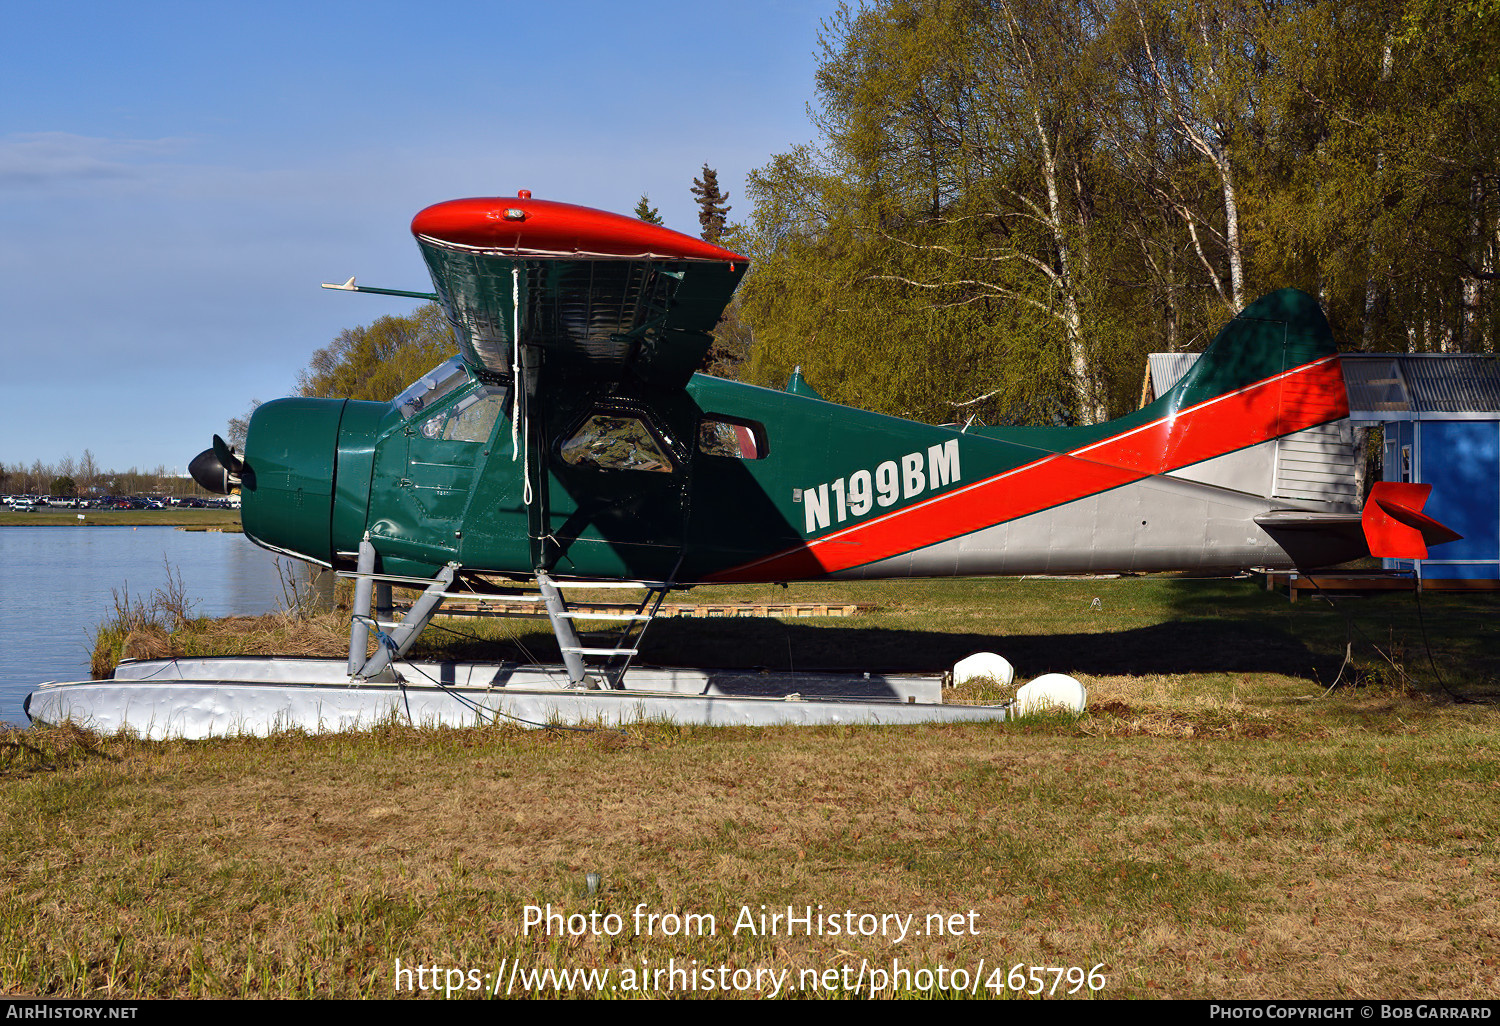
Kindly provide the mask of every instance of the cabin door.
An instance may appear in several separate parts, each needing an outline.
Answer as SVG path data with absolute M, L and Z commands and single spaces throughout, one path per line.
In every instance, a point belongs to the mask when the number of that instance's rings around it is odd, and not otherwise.
M 594 405 L 565 422 L 546 452 L 549 474 L 545 513 L 546 533 L 539 541 L 540 565 L 559 575 L 661 581 L 673 578 L 684 544 L 689 470 L 688 451 L 652 409 L 643 404 L 613 401 Z

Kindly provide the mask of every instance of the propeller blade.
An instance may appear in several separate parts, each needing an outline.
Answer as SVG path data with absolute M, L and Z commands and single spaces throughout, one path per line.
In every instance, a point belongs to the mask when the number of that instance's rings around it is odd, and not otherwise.
M 246 469 L 244 462 L 235 455 L 233 450 L 215 433 L 212 447 L 201 452 L 191 461 L 188 468 L 190 476 L 205 490 L 225 495 L 237 493 Z
M 233 449 L 216 433 L 213 437 L 213 450 L 220 462 L 231 475 L 238 477 L 242 473 L 244 466 L 243 461 L 236 456 Z

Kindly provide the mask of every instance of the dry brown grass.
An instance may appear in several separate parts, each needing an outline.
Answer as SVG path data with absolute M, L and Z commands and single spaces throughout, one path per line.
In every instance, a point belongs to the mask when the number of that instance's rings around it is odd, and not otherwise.
M 259 616 L 187 621 L 174 631 L 157 619 L 129 620 L 123 628 L 108 626 L 99 633 L 91 668 L 95 679 L 107 679 L 121 659 L 147 659 L 215 655 L 279 655 L 297 657 L 337 657 L 348 654 L 348 613 L 332 612 L 310 615 L 284 611 Z
M 797 970 L 900 961 L 911 967 L 1103 966 L 1107 996 L 1476 997 L 1500 985 L 1500 891 L 1494 886 L 1499 774 L 1486 740 L 1497 725 L 1494 712 L 1407 702 L 1392 708 L 1382 729 L 1331 729 L 1320 712 L 1274 716 L 1202 704 L 1197 710 L 1153 706 L 1153 686 L 1088 680 L 1108 697 L 1080 720 L 920 728 L 705 729 L 645 726 L 622 732 L 425 731 L 394 725 L 363 735 L 147 745 L 110 739 L 51 773 L 32 768 L 7 786 L 0 988 L 77 996 L 395 995 L 394 962 L 492 971 L 518 957 L 529 967 L 623 969 L 677 961 Z M 732 935 L 741 905 L 914 914 L 974 912 L 978 936 L 877 938 Z M 549 904 L 566 912 L 700 912 L 718 917 L 714 938 L 523 936 L 524 906 Z M 582 885 L 591 871 L 603 879 L 593 900 Z
M 497 973 L 512 967 L 625 971 L 669 964 L 790 971 L 788 988 L 811 994 L 799 972 L 866 965 L 978 970 L 1001 985 L 1013 965 L 1101 967 L 1105 997 L 1487 997 L 1500 985 L 1500 762 L 1493 744 L 1500 712 L 1374 678 L 1328 693 L 1327 653 L 1343 636 L 1328 612 L 1251 601 L 1242 622 L 1182 623 L 1124 587 L 1104 594 L 1109 623 L 1088 612 L 1089 584 L 1059 616 L 1057 652 L 1037 632 L 984 639 L 1029 671 L 1072 669 L 1090 690 L 1090 712 L 995 725 L 892 728 L 712 729 L 643 725 L 624 731 L 419 730 L 391 723 L 367 734 L 151 744 L 71 735 L 10 762 L 0 795 L 0 991 L 73 996 L 397 996 L 396 964 Z M 972 646 L 973 605 L 952 600 L 949 612 L 870 615 L 863 626 L 714 622 L 715 637 L 792 639 L 798 651 L 840 651 L 861 635 L 882 651 Z M 733 934 L 737 914 L 765 906 L 916 915 L 973 913 L 978 935 L 887 938 Z M 1456 608 L 1429 623 L 1450 678 L 1485 683 L 1494 622 Z M 522 931 L 526 905 L 624 916 L 623 936 L 540 936 Z M 341 654 L 343 624 L 263 619 L 251 646 Z M 649 913 L 713 913 L 719 929 L 710 937 L 635 936 L 630 915 L 639 906 Z M 685 632 L 666 639 L 689 650 L 696 642 Z M 541 993 L 594 995 L 549 985 Z M 1293 672 L 1305 655 L 1317 672 Z
M 259 655 L 279 655 L 299 657 L 339 657 L 347 654 L 349 639 L 348 612 L 331 612 L 300 616 L 292 612 L 279 612 L 253 617 L 233 617 L 208 622 L 195 632 L 194 647 L 203 653 Z

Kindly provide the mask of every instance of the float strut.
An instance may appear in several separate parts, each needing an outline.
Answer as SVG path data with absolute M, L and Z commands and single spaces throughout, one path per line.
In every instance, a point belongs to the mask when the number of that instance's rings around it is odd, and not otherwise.
M 418 599 L 413 603 L 400 624 L 392 628 L 388 634 L 382 632 L 381 643 L 375 654 L 371 656 L 357 675 L 368 681 L 389 668 L 392 660 L 403 656 L 411 649 L 417 638 L 441 605 L 445 594 L 451 588 L 459 567 L 458 563 L 449 563 L 433 580 Z
M 355 583 L 348 666 L 348 673 L 351 678 L 361 673 L 367 659 L 372 590 L 372 576 L 375 571 L 376 551 L 366 531 L 359 545 L 357 560 L 357 575 Z
M 581 647 L 569 617 L 566 605 L 559 591 L 547 575 L 539 569 L 536 573 L 538 585 L 544 599 L 555 637 L 558 643 L 571 687 L 580 688 L 589 686 L 586 669 L 581 652 Z

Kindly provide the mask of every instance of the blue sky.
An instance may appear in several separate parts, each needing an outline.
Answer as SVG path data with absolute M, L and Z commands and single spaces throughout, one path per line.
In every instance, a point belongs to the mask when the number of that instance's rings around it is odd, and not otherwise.
M 628 213 L 646 192 L 671 228 L 698 233 L 689 186 L 705 162 L 717 169 L 737 219 L 748 215 L 743 176 L 815 132 L 808 120 L 820 23 L 838 7 L 835 0 L 728 2 L 550 2 L 170 3 L 138 2 L 21 2 L 8 7 L 0 59 L 0 464 L 52 462 L 90 450 L 103 468 L 181 468 L 253 400 L 288 395 L 311 354 L 347 327 L 413 308 L 411 301 L 328 292 L 317 285 L 355 275 L 365 284 L 420 290 L 431 288 L 407 226 L 419 208 L 445 199 L 531 190 L 537 196 Z

